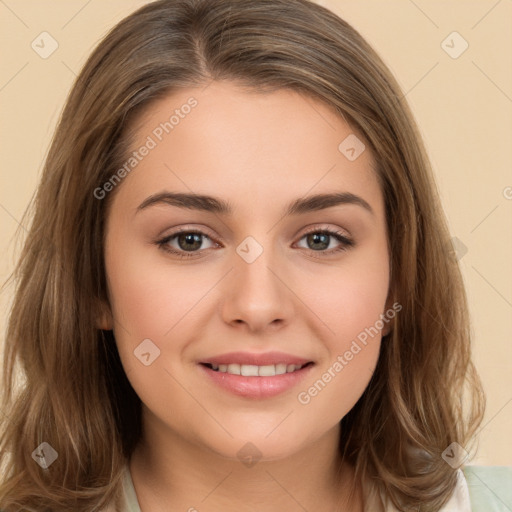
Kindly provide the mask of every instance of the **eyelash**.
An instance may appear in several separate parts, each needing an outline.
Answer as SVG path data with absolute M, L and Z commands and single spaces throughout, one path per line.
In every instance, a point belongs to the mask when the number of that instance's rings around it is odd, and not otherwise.
M 317 251 L 310 249 L 305 249 L 315 253 L 319 253 L 321 258 L 330 256 L 341 251 L 345 251 L 354 246 L 355 242 L 341 233 L 339 232 L 327 229 L 312 228 L 304 233 L 301 237 L 300 240 L 310 234 L 323 234 L 331 236 L 341 243 L 339 246 L 333 249 L 321 251 Z M 213 242 L 212 238 L 202 231 L 194 229 L 186 230 L 183 229 L 171 234 L 156 242 L 157 246 L 164 251 L 173 255 L 179 258 L 196 258 L 199 253 L 208 249 L 204 249 L 197 251 L 180 251 L 170 248 L 169 242 L 178 236 L 184 234 L 195 234 L 202 235 Z

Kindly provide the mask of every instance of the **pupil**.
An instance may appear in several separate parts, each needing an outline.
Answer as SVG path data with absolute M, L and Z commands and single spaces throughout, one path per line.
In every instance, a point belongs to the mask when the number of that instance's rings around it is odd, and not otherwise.
M 328 235 L 324 233 L 313 233 L 315 234 L 308 235 L 308 242 L 313 239 L 313 243 L 316 244 L 321 243 L 322 247 L 319 248 L 322 249 L 324 249 L 328 247 L 329 243 L 329 235 Z M 320 249 L 317 247 L 313 247 L 309 246 L 314 249 Z
M 178 237 L 178 241 L 180 248 L 184 250 L 199 249 L 201 246 L 201 237 L 202 235 L 195 233 L 188 233 L 190 234 L 181 235 Z M 196 246 L 192 247 L 190 245 L 186 246 L 183 246 L 182 241 L 185 241 L 186 244 L 194 243 L 195 241 L 195 245 Z

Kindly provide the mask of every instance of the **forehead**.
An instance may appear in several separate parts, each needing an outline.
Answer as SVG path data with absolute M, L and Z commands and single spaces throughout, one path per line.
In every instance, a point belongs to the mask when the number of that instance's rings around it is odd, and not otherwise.
M 250 205 L 257 206 L 278 202 L 290 203 L 290 199 L 310 194 L 336 191 L 347 191 L 361 195 L 379 209 L 382 200 L 374 168 L 374 159 L 362 138 L 334 109 L 319 101 L 289 89 L 282 89 L 270 92 L 250 91 L 229 82 L 213 82 L 209 86 L 179 90 L 149 105 L 132 126 L 132 144 L 125 163 L 131 160 L 130 171 L 118 191 L 127 201 L 140 203 L 147 196 L 165 190 L 200 193 L 227 197 L 234 206 Z

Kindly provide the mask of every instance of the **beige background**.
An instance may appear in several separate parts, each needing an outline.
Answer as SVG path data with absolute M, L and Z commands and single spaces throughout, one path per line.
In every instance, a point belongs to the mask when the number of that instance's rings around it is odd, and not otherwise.
M 473 319 L 475 360 L 488 394 L 488 409 L 479 436 L 479 450 L 471 463 L 490 465 L 512 465 L 512 236 L 512 53 L 512 0 L 403 0 L 385 1 L 326 0 L 319 3 L 332 9 L 359 30 L 377 50 L 394 73 L 403 88 L 417 118 L 433 163 L 452 233 L 468 251 L 460 259 L 468 291 Z M 2 65 L 0 72 L 1 141 L 0 210 L 0 281 L 4 281 L 13 267 L 15 251 L 13 235 L 35 189 L 53 130 L 72 82 L 91 50 L 111 26 L 146 1 L 108 0 L 0 0 L 0 29 Z M 454 60 L 443 49 L 441 42 L 455 30 L 470 44 L 466 51 Z M 58 49 L 46 59 L 41 58 L 30 45 L 44 30 L 58 42 Z M 0 298 L 0 328 L 3 343 L 6 317 L 12 291 L 8 287 Z M 459 50 L 461 42 L 446 43 Z

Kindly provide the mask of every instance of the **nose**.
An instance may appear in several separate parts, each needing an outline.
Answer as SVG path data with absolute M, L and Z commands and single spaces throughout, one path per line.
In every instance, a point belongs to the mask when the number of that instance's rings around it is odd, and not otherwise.
M 279 329 L 289 324 L 294 312 L 293 293 L 288 284 L 287 274 L 282 265 L 280 266 L 270 250 L 263 250 L 262 254 L 252 263 L 245 262 L 238 254 L 234 254 L 234 268 L 225 281 L 222 290 L 222 315 L 224 322 L 232 326 L 255 333 Z

